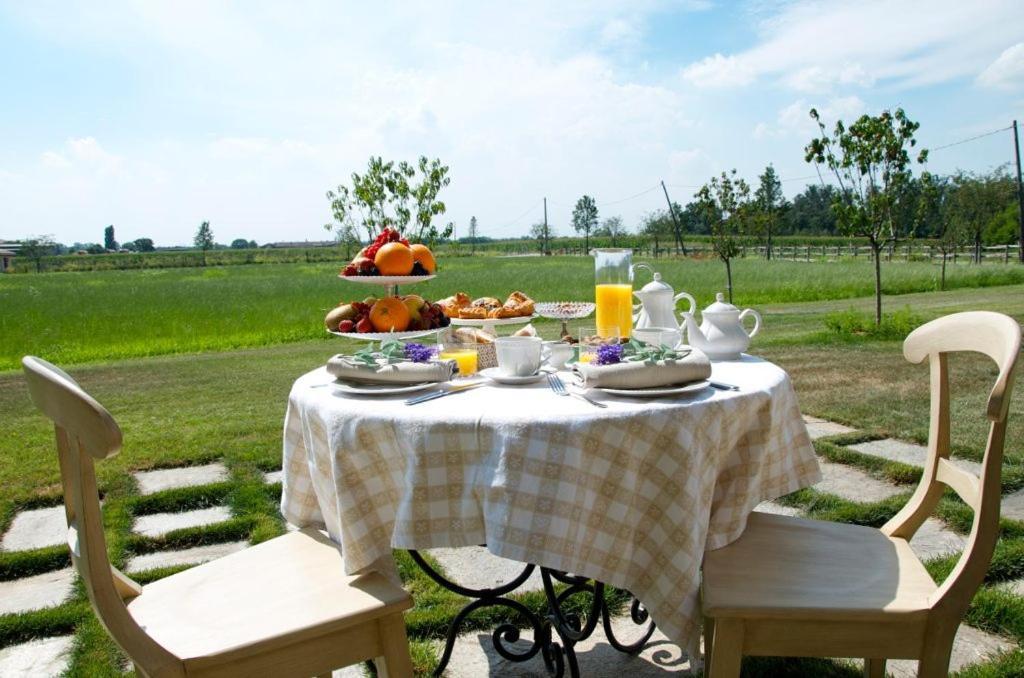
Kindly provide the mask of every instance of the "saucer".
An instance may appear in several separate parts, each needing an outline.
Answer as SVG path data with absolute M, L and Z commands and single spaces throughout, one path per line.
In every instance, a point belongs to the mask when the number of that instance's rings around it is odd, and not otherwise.
M 541 371 L 532 375 L 524 376 L 513 376 L 502 374 L 499 368 L 493 367 L 485 369 L 479 371 L 479 374 L 488 378 L 498 383 L 512 385 L 518 385 L 532 383 L 539 381 L 547 376 L 545 372 Z

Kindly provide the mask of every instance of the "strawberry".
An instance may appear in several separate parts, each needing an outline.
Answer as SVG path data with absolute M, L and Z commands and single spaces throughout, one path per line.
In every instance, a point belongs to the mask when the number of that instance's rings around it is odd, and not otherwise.
M 355 325 L 352 320 L 344 320 L 339 323 L 338 331 L 343 333 L 352 332 Z
M 356 323 L 355 327 L 356 331 L 360 333 L 364 333 L 373 332 L 374 328 L 368 316 L 362 318 Z

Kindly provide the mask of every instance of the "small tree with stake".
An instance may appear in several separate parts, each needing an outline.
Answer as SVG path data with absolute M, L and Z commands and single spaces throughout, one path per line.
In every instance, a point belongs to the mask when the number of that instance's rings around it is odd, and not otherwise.
M 954 193 L 949 182 L 928 172 L 924 172 L 921 177 L 919 202 L 916 217 L 918 224 L 924 232 L 935 239 L 935 244 L 942 255 L 940 290 L 945 290 L 947 258 L 967 241 L 967 232 L 961 221 L 953 217 L 951 204 Z
M 841 120 L 837 122 L 830 136 L 816 109 L 811 108 L 810 116 L 818 125 L 821 137 L 812 139 L 805 149 L 805 160 L 819 166 L 824 163 L 835 177 L 840 189 L 832 205 L 839 229 L 844 234 L 866 238 L 872 250 L 875 278 L 875 325 L 881 325 L 881 278 L 880 255 L 883 248 L 898 241 L 911 225 L 895 216 L 901 211 L 912 176 L 911 158 L 908 151 L 916 145 L 915 133 L 920 124 L 910 120 L 900 107 L 893 113 L 887 110 L 876 116 L 863 115 L 847 128 Z M 927 150 L 921 150 L 916 159 L 919 164 L 927 161 Z
M 773 243 L 772 238 L 777 226 L 780 214 L 785 202 L 780 181 L 773 167 L 770 163 L 759 178 L 759 186 L 755 192 L 755 204 L 757 209 L 758 231 L 765 241 L 765 260 L 771 260 L 773 252 Z
M 572 222 L 574 230 L 578 233 L 583 233 L 585 237 L 584 255 L 589 254 L 589 236 L 591 232 L 598 224 L 598 210 L 594 198 L 588 195 L 584 195 L 577 201 L 572 214 Z
M 206 266 L 206 252 L 214 246 L 214 236 L 209 221 L 203 221 L 199 227 L 194 238 L 194 246 L 203 251 L 203 265 Z
M 743 179 L 736 176 L 737 172 L 734 168 L 729 173 L 723 172 L 720 177 L 714 177 L 695 194 L 697 207 L 705 222 L 710 225 L 712 246 L 716 254 L 726 266 L 728 299 L 732 302 L 732 293 L 731 260 L 741 253 L 744 238 L 750 231 L 750 221 L 752 217 L 752 209 L 749 186 Z
M 18 256 L 33 262 L 37 273 L 41 273 L 43 269 L 43 258 L 53 254 L 55 243 L 52 236 L 46 235 L 27 239 L 23 241 L 18 252 Z

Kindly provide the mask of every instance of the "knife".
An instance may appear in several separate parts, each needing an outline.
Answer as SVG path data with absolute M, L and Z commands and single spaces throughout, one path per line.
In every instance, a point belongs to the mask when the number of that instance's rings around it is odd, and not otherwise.
M 412 405 L 459 393 L 470 390 L 485 384 L 487 382 L 478 382 L 435 392 L 425 395 L 412 398 L 405 401 L 405 405 Z
M 740 390 L 738 386 L 733 385 L 720 382 L 708 381 L 709 385 L 717 389 L 727 391 L 738 391 Z

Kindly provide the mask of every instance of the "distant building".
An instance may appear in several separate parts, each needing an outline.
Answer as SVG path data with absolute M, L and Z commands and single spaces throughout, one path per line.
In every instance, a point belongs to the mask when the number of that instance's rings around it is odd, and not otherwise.
M 7 272 L 10 268 L 12 264 L 12 260 L 16 255 L 21 246 L 19 242 L 7 241 L 0 239 L 0 272 Z
M 260 247 L 265 248 L 282 249 L 289 248 L 308 248 L 335 247 L 339 244 L 332 239 L 327 241 L 302 241 L 266 243 Z

